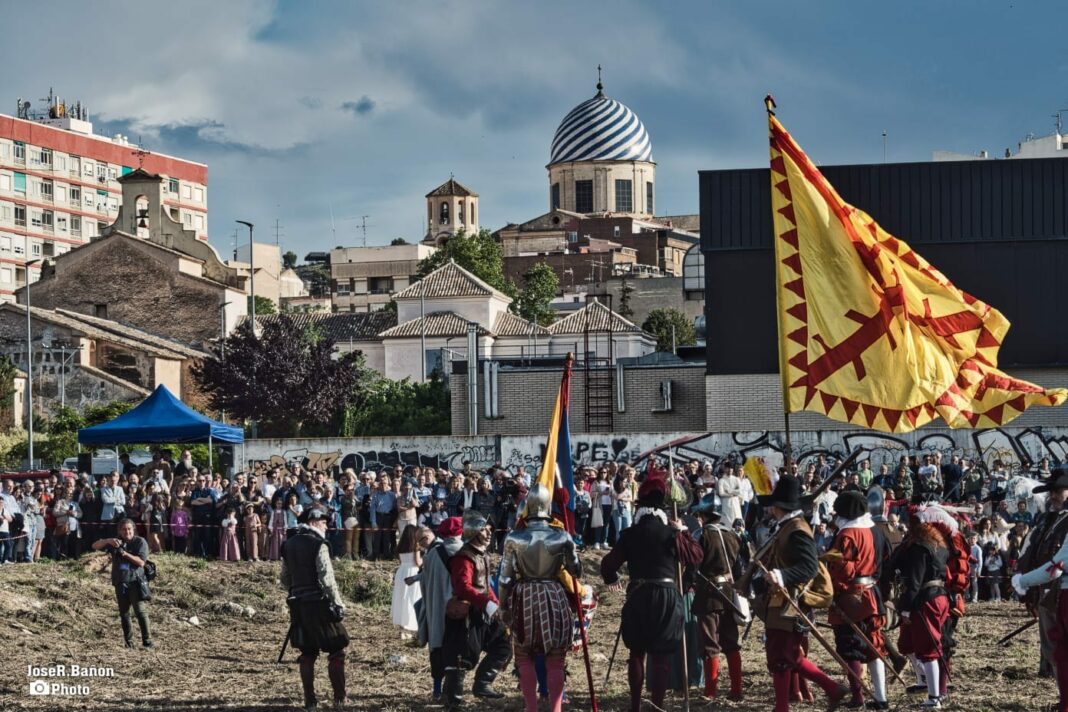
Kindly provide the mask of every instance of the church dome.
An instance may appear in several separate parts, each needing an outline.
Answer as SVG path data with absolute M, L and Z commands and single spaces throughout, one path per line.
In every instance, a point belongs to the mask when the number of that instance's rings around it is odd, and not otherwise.
M 598 92 L 594 97 L 578 105 L 564 117 L 556 131 L 552 142 L 550 164 L 578 161 L 606 160 L 623 161 L 652 161 L 651 142 L 644 126 L 636 114 L 621 102 L 604 96 L 602 84 L 598 83 Z

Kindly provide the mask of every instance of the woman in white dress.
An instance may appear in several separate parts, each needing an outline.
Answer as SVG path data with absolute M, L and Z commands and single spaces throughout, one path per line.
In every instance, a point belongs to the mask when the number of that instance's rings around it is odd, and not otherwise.
M 410 524 L 402 532 L 398 549 L 400 564 L 395 574 L 391 608 L 391 617 L 393 624 L 401 628 L 401 640 L 410 640 L 418 629 L 418 623 L 414 607 L 421 597 L 420 586 L 409 584 L 408 580 L 419 573 L 422 565 L 422 556 L 420 548 L 420 527 Z

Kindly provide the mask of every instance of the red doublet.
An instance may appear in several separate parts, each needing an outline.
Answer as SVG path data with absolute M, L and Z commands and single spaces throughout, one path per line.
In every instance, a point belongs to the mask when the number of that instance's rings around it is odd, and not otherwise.
M 855 623 L 878 614 L 879 610 L 873 582 L 858 584 L 857 579 L 875 578 L 877 570 L 877 557 L 872 530 L 868 528 L 849 528 L 839 531 L 829 553 L 838 552 L 841 556 L 828 556 L 828 567 L 833 583 L 836 606 L 829 611 L 828 622 L 832 625 L 847 624 L 846 616 Z
M 487 586 L 484 592 L 476 586 L 476 571 L 474 562 L 464 557 L 455 556 L 449 561 L 450 576 L 455 597 L 460 600 L 467 601 L 480 610 L 484 611 L 489 602 L 498 603 L 498 600 L 492 589 Z

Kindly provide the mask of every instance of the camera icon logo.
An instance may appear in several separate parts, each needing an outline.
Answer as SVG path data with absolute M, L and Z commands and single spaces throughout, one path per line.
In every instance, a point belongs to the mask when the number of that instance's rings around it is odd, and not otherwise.
M 30 682 L 29 687 L 29 695 L 50 695 L 50 686 L 47 681 L 38 679 Z

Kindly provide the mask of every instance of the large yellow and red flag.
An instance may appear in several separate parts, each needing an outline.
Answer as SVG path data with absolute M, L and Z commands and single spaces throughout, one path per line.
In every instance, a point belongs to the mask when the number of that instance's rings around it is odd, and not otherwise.
M 868 215 L 843 200 L 774 116 L 769 96 L 771 188 L 775 241 L 780 367 L 786 412 L 817 411 L 833 419 L 888 432 L 908 432 L 940 417 L 952 428 L 993 427 L 1009 422 L 1032 405 L 1060 406 L 1068 396 L 1065 389 L 1047 389 L 1009 376 L 997 368 L 998 351 L 1010 324 L 997 310 L 961 290 L 902 241 L 887 233 Z

